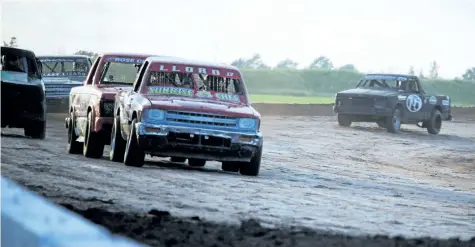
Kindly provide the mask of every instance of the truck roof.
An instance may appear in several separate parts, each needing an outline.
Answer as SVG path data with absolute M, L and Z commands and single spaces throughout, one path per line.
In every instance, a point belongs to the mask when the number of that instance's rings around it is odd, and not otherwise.
M 122 53 L 113 52 L 109 53 L 102 53 L 98 55 L 102 57 L 105 56 L 118 56 L 135 57 L 144 57 L 157 56 L 155 55 L 150 54 L 136 53 Z
M 183 64 L 199 66 L 203 66 L 221 68 L 233 70 L 239 70 L 237 67 L 223 63 L 214 62 L 198 60 L 187 59 L 183 58 L 166 56 L 152 56 L 146 59 L 150 62 L 163 62 L 168 63 Z
M 57 55 L 51 54 L 49 55 L 40 55 L 36 56 L 39 58 L 50 57 L 56 57 L 61 58 L 66 57 L 71 58 L 69 57 L 84 58 L 90 58 L 90 56 L 84 55 Z
M 406 74 L 400 74 L 384 73 L 368 73 L 370 74 L 365 74 L 365 76 L 371 75 L 372 76 L 383 75 L 388 76 L 405 77 L 411 78 L 415 78 L 418 76 Z

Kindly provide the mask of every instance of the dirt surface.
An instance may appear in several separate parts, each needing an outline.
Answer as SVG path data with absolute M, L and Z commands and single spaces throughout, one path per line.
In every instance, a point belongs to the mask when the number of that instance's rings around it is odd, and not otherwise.
M 22 130 L 2 129 L 2 174 L 114 231 L 154 246 L 420 246 L 475 246 L 475 135 L 475 122 L 445 122 L 440 135 L 431 136 L 423 129 L 404 125 L 405 132 L 397 135 L 388 133 L 372 124 L 359 124 L 349 128 L 338 127 L 334 117 L 276 117 L 264 112 L 262 127 L 265 137 L 262 171 L 259 177 L 246 177 L 221 171 L 219 163 L 209 162 L 205 168 L 195 169 L 182 164 L 171 163 L 164 159 L 150 158 L 144 168 L 132 168 L 103 159 L 88 159 L 80 155 L 68 155 L 65 150 L 66 136 L 63 115 L 50 115 L 46 141 L 41 141 L 22 138 Z M 461 238 L 464 242 L 457 240 L 435 240 L 422 237 L 442 238 Z M 371 235 L 404 236 L 395 238 L 362 236 Z

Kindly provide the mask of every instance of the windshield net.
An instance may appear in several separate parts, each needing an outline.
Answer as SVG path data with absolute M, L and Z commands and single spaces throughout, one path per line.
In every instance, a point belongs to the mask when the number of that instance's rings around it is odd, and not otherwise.
M 56 57 L 40 57 L 40 60 L 43 66 L 43 70 L 42 73 L 43 77 L 68 77 L 73 76 L 86 77 L 88 72 L 90 68 L 87 58 L 80 58 L 72 57 L 68 58 L 60 57 L 62 58 Z
M 232 78 L 224 76 L 214 75 L 210 75 L 202 73 L 170 72 L 155 71 L 151 71 L 147 83 L 147 93 L 150 94 L 177 95 L 182 96 L 214 99 L 227 101 L 240 102 L 242 93 L 241 80 L 237 78 Z

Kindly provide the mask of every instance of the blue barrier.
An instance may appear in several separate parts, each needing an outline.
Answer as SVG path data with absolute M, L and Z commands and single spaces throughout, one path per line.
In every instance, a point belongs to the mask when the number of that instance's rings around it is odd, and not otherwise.
M 7 179 L 1 176 L 1 246 L 8 247 L 95 247 L 146 247 L 146 245 L 136 243 L 129 239 L 112 234 L 105 228 L 95 224 L 70 211 L 65 208 L 61 207 Z

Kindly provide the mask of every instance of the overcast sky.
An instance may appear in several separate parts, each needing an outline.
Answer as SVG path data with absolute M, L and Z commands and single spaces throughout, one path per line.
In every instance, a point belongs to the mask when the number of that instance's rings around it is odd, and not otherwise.
M 317 56 L 324 55 L 330 58 L 337 67 L 352 62 L 360 71 L 373 72 L 407 73 L 411 65 L 428 73 L 430 61 L 435 60 L 440 64 L 439 75 L 451 78 L 461 75 L 469 67 L 475 66 L 475 0 L 296 0 L 292 1 L 274 0 L 112 0 L 77 1 L 73 0 L 49 1 L 29 0 L 17 1 L 2 0 L 1 33 L 3 41 L 12 36 L 17 36 L 19 46 L 34 50 L 37 54 L 52 53 L 69 54 L 81 49 L 99 52 L 117 51 L 124 52 L 137 52 L 186 57 L 194 59 L 214 60 L 229 63 L 239 57 L 251 57 L 253 53 L 260 53 L 265 63 L 274 66 L 280 59 L 291 58 L 306 67 Z

